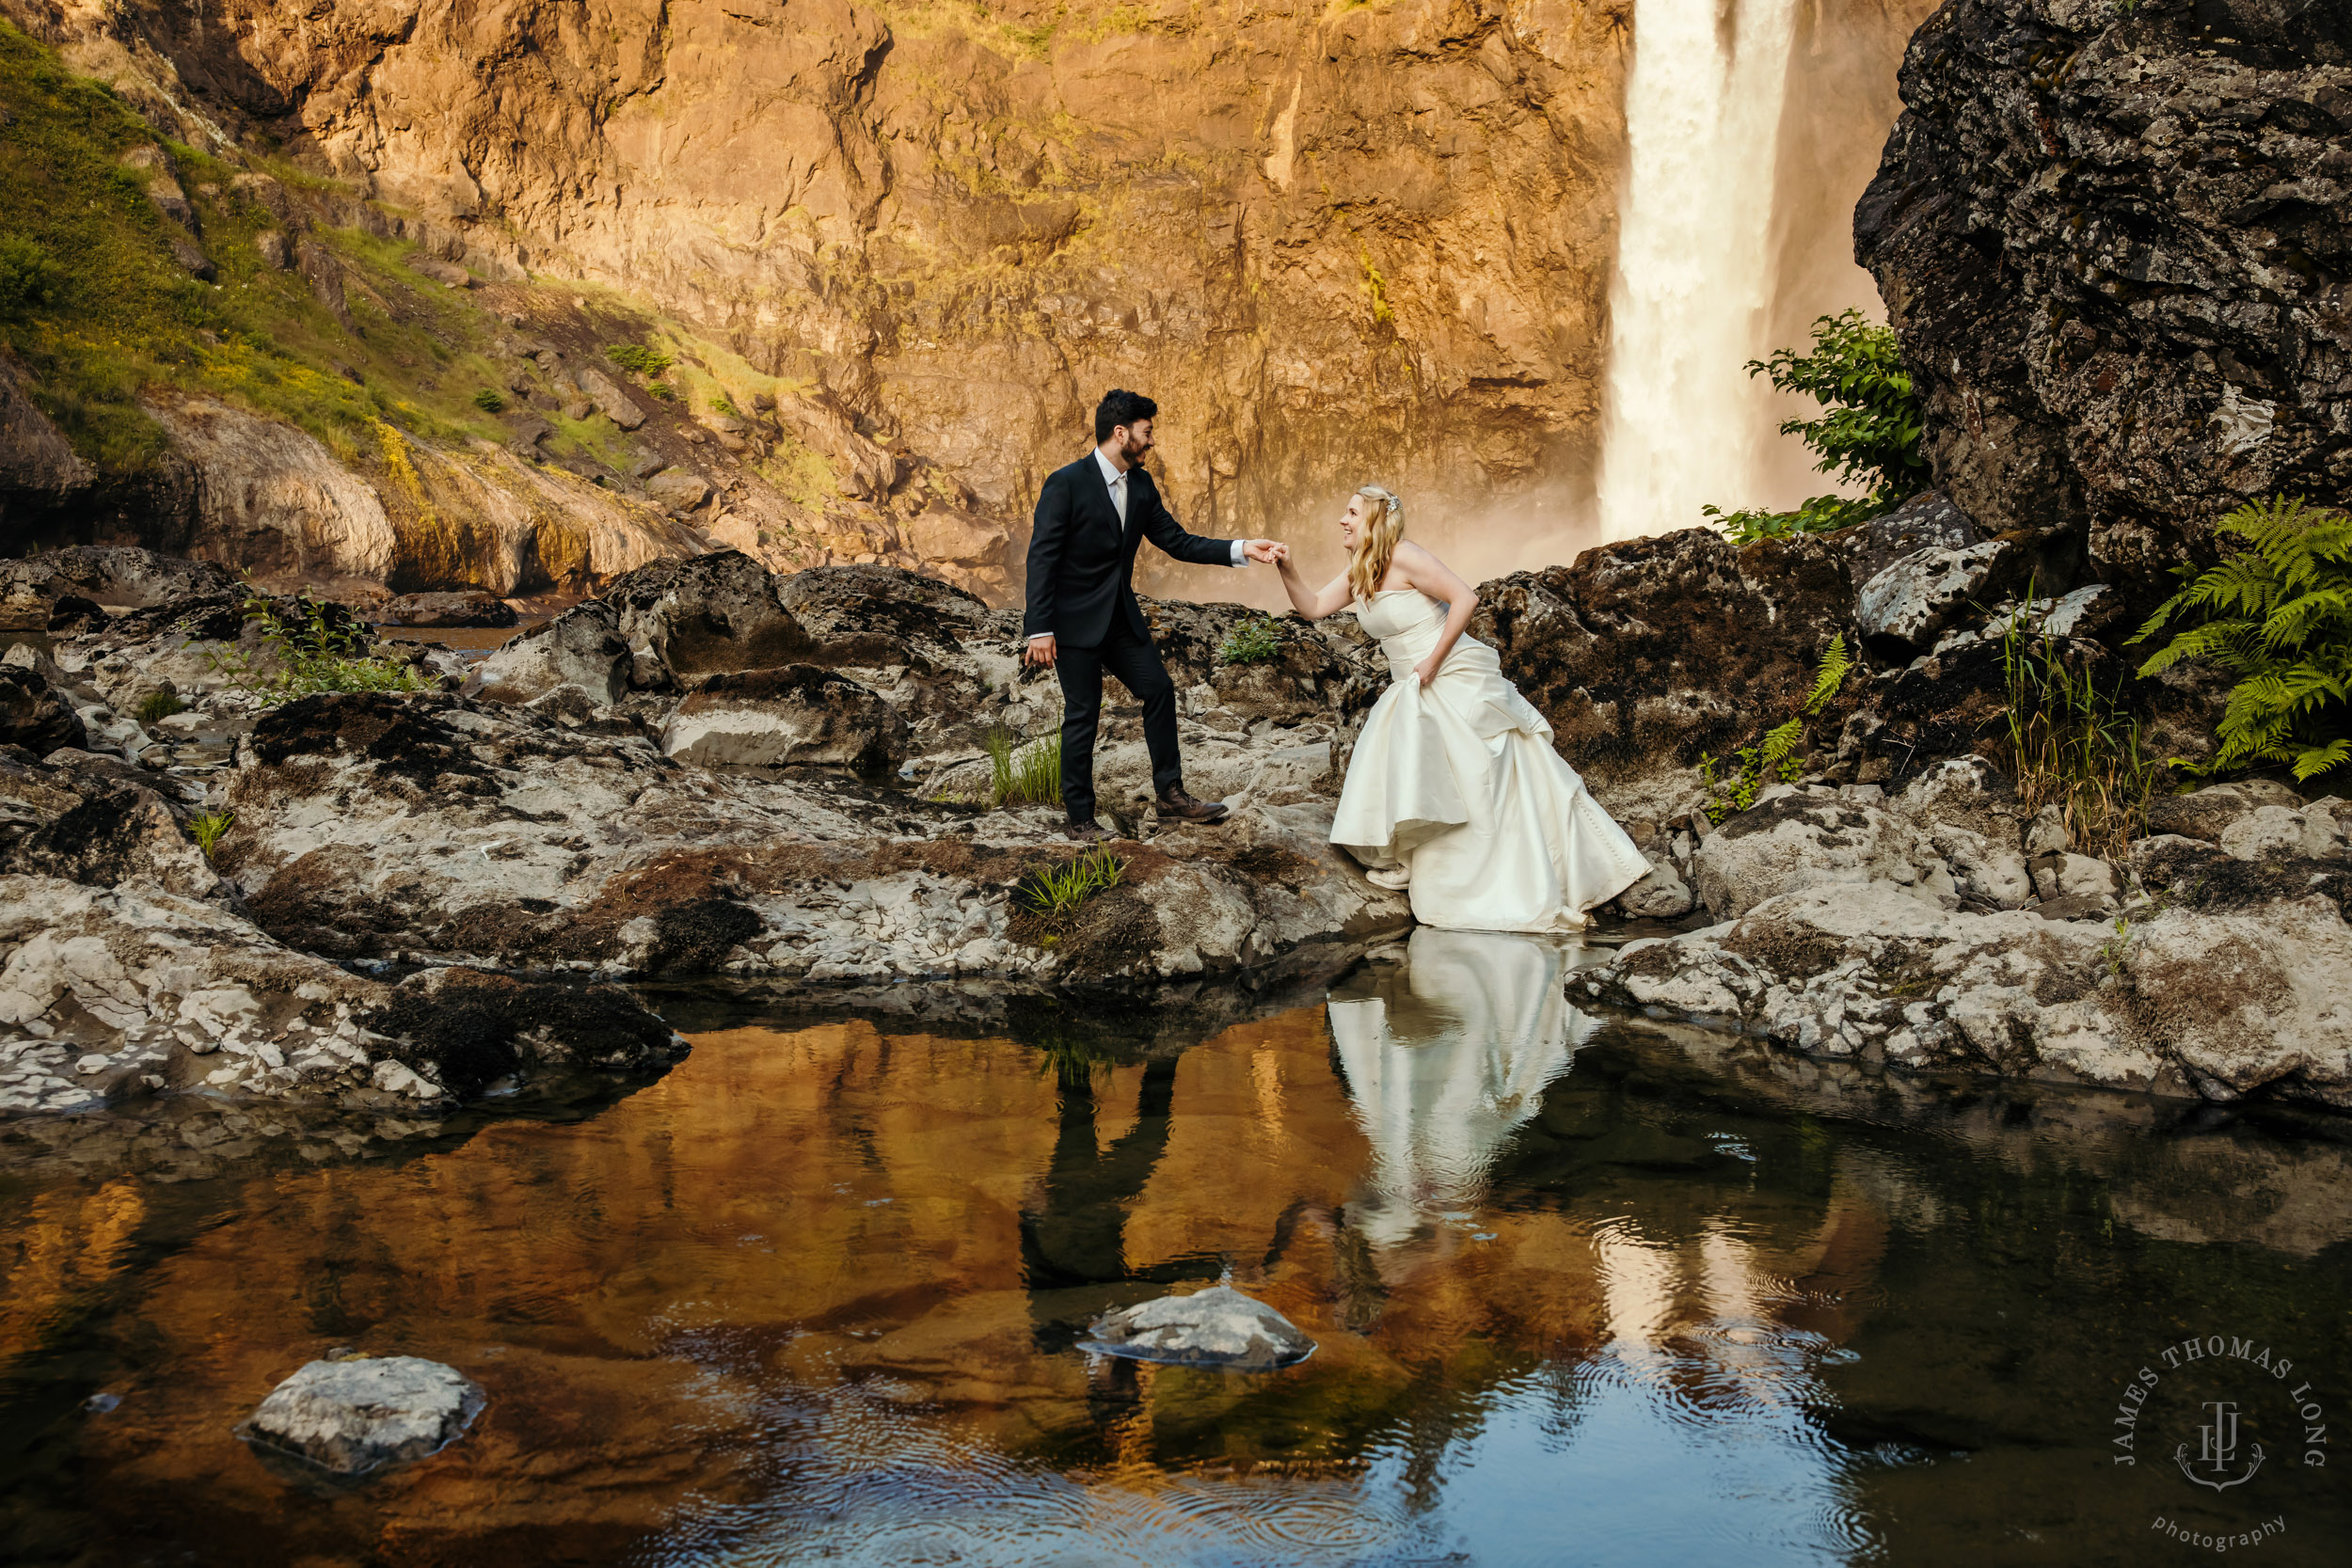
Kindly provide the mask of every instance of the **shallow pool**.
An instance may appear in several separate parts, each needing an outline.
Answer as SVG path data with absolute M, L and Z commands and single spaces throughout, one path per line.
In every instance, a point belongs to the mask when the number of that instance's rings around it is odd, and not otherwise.
M 148 1147 L 9 1134 L 0 1170 L 0 1559 L 42 1563 L 1565 1564 L 2165 1562 L 2217 1555 L 2170 1533 L 2246 1535 L 2259 1562 L 2340 1562 L 2352 1515 L 2337 1446 L 2352 1367 L 2352 1135 L 2328 1119 L 2264 1119 L 2126 1097 L 1862 1076 L 1693 1031 L 1581 1017 L 1560 1000 L 1570 950 L 1522 939 L 1424 933 L 1319 1000 L 1170 1048 L 1129 1049 L 1082 1017 L 1036 1011 L 1009 1033 L 781 1014 L 716 995 L 670 1002 L 696 1049 L 668 1076 L 585 1117 L 518 1116 L 437 1136 L 419 1127 L 270 1137 L 219 1117 L 147 1130 Z M 230 1432 L 279 1377 L 336 1346 L 450 1361 L 490 1391 L 472 1433 L 437 1456 L 347 1488 L 263 1465 Z M 1225 1278 L 1291 1315 L 1320 1345 L 1304 1365 L 1261 1376 L 1137 1366 L 1073 1348 L 1102 1310 Z M 154 1138 L 210 1140 L 200 1160 L 157 1161 Z

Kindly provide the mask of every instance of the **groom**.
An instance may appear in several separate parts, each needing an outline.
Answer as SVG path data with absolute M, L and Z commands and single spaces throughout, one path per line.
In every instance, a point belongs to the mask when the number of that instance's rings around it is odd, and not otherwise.
M 1095 843 L 1112 836 L 1095 822 L 1093 756 L 1105 672 L 1142 702 L 1144 728 L 1160 817 L 1206 824 L 1223 819 L 1227 807 L 1195 800 L 1183 787 L 1173 689 L 1132 590 L 1137 543 L 1147 536 L 1162 551 L 1188 563 L 1243 565 L 1246 560 L 1271 563 L 1282 551 L 1272 540 L 1216 541 L 1187 534 L 1168 511 L 1141 460 L 1152 449 L 1156 404 L 1140 394 L 1113 388 L 1095 411 L 1095 451 L 1048 476 L 1038 501 L 1027 562 L 1025 661 L 1057 670 L 1065 703 L 1061 755 L 1062 790 L 1071 839 Z

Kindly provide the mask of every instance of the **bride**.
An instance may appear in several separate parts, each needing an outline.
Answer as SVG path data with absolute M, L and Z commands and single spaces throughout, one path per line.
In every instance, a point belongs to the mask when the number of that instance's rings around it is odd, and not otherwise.
M 1479 601 L 1473 590 L 1427 550 L 1405 539 L 1401 499 L 1377 486 L 1366 485 L 1352 496 L 1339 525 L 1349 561 L 1344 574 L 1318 591 L 1308 588 L 1285 551 L 1278 564 L 1285 590 L 1299 614 L 1315 620 L 1351 607 L 1390 661 L 1392 682 L 1363 722 L 1329 835 L 1386 887 L 1409 887 L 1413 913 L 1422 924 L 1450 929 L 1544 932 L 1580 929 L 1586 912 L 1646 875 L 1648 862 L 1553 749 L 1551 727 L 1502 674 L 1496 651 L 1464 633 Z

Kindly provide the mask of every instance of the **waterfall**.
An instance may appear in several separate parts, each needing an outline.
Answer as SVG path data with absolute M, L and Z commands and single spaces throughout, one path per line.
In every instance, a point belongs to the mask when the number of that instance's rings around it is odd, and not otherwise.
M 1771 242 L 1776 151 L 1798 0 L 1637 0 L 1634 61 L 1626 90 L 1630 171 L 1621 206 L 1618 259 L 1611 291 L 1611 341 L 1597 491 L 1603 538 L 1621 539 L 1698 525 L 1704 502 L 1731 509 L 1766 500 L 1756 491 L 1763 443 L 1776 439 L 1767 383 L 1748 378 L 1742 366 L 1772 347 L 1762 341 L 1776 282 Z

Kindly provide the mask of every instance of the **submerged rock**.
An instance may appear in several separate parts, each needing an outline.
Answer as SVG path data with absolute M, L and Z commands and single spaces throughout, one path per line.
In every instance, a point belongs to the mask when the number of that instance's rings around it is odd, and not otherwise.
M 1093 1352 L 1160 1363 L 1246 1370 L 1267 1370 L 1292 1365 L 1311 1355 L 1315 1344 L 1277 1310 L 1222 1284 L 1186 1295 L 1164 1297 L 1105 1315 L 1094 1323 L 1080 1348 Z
M 339 1475 L 357 1476 L 384 1465 L 425 1457 L 461 1437 L 486 1402 L 484 1389 L 452 1367 L 412 1355 L 311 1361 L 282 1382 L 265 1398 L 241 1432 L 251 1440 Z

